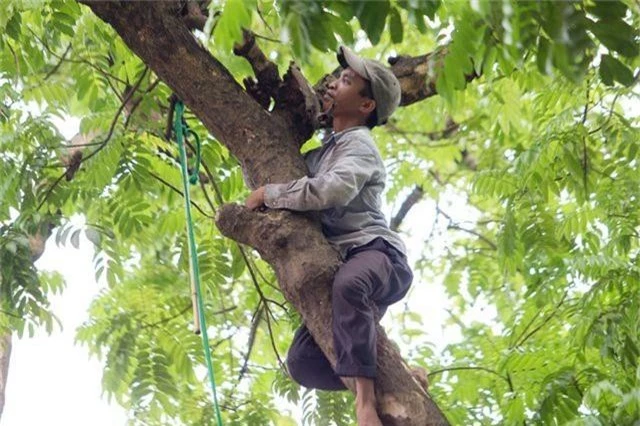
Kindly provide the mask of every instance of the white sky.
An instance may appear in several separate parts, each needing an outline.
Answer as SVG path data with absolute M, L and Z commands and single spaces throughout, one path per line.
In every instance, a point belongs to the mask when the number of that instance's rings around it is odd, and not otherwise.
M 87 349 L 74 344 L 75 329 L 87 318 L 86 311 L 93 297 L 97 294 L 99 287 L 94 278 L 91 243 L 85 239 L 81 239 L 81 249 L 77 250 L 72 247 L 55 247 L 55 242 L 50 238 L 45 252 L 35 265 L 42 270 L 56 270 L 64 275 L 67 286 L 61 295 L 51 297 L 52 309 L 62 322 L 63 331 L 56 330 L 50 337 L 43 331 L 38 332 L 34 338 L 13 339 L 14 346 L 11 356 L 6 395 L 5 408 L 0 422 L 0 426 L 64 425 L 71 426 L 81 425 L 104 426 L 125 425 L 125 411 L 115 404 L 111 405 L 101 398 L 101 367 L 96 358 L 89 360 Z

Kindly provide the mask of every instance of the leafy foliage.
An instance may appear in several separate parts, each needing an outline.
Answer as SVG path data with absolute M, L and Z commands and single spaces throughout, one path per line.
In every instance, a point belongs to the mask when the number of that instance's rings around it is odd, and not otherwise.
M 422 332 L 428 318 L 415 307 L 398 315 L 393 327 L 413 363 L 429 368 L 432 393 L 453 424 L 633 424 L 640 416 L 640 303 L 638 165 L 639 136 L 638 97 L 640 9 L 633 2 L 357 1 L 211 1 L 210 37 L 200 40 L 240 80 L 249 73 L 248 65 L 230 52 L 245 25 L 262 37 L 258 42 L 282 70 L 295 58 L 312 82 L 336 66 L 331 53 L 340 42 L 352 45 L 369 57 L 437 52 L 432 69 L 438 96 L 402 109 L 375 135 L 389 170 L 387 199 L 393 205 L 418 184 L 433 203 L 436 219 L 426 243 L 416 249 L 416 289 L 434 280 L 448 297 L 447 335 L 458 335 L 436 345 Z M 52 0 L 7 0 L 0 11 L 0 257 L 1 326 L 22 332 L 55 323 L 46 298 L 64 287 L 59 277 L 42 275 L 33 267 L 30 239 L 54 227 L 55 243 L 77 245 L 83 232 L 94 245 L 96 277 L 108 287 L 95 301 L 76 338 L 104 362 L 103 389 L 130 412 L 132 424 L 214 424 L 199 338 L 189 331 L 190 296 L 180 177 L 175 146 L 162 136 L 169 91 L 103 22 L 77 3 Z M 351 395 L 303 390 L 285 375 L 276 353 L 282 358 L 299 319 L 284 301 L 270 269 L 253 253 L 221 237 L 211 221 L 220 203 L 244 200 L 246 193 L 240 168 L 219 141 L 204 137 L 202 185 L 191 188 L 211 344 L 227 424 L 296 424 L 293 416 L 278 409 L 283 399 L 300 407 L 305 424 L 353 424 Z M 56 129 L 70 117 L 78 117 L 84 142 L 76 147 Z M 66 179 L 74 153 L 82 150 L 80 169 Z M 204 136 L 204 127 L 188 116 L 190 127 Z M 69 220 L 79 213 L 86 219 L 83 227 Z M 421 232 L 403 227 L 408 237 Z

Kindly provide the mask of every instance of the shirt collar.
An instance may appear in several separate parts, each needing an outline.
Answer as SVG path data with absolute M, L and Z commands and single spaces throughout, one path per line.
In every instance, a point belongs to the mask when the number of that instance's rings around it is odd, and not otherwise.
M 339 142 L 345 134 L 349 133 L 353 131 L 364 129 L 369 130 L 367 126 L 355 126 L 343 130 L 339 132 L 332 132 L 327 135 L 322 141 L 322 145 L 326 145 L 334 141 Z

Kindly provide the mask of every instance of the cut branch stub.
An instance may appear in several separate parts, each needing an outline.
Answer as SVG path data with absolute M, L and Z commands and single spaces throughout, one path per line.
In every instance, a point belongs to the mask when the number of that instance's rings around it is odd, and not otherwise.
M 391 70 L 400 82 L 402 94 L 400 105 L 406 106 L 433 96 L 437 94 L 436 84 L 438 73 L 442 68 L 444 58 L 449 51 L 445 46 L 427 54 L 414 57 L 404 56 L 391 57 L 387 60 L 391 66 Z M 466 81 L 469 82 L 480 76 L 473 72 L 465 76 Z
M 291 130 L 294 135 L 297 144 L 301 146 L 310 138 L 318 127 L 318 118 L 322 111 L 322 106 L 318 93 L 313 89 L 296 64 L 291 63 L 287 73 L 285 74 L 283 83 L 278 91 L 276 99 L 276 108 L 273 112 L 282 114 L 291 125 Z
M 389 62 L 392 70 L 400 82 L 402 93 L 401 101 L 400 105 L 408 105 L 436 94 L 436 81 L 437 75 L 434 69 L 441 65 L 436 51 L 428 54 L 415 57 L 404 56 L 400 56 L 389 58 Z
M 268 109 L 272 98 L 275 99 L 278 89 L 282 82 L 276 65 L 272 62 L 268 60 L 256 43 L 254 35 L 249 30 L 243 30 L 243 42 L 239 43 L 234 46 L 234 53 L 239 56 L 243 57 L 250 63 L 258 82 L 250 78 L 244 79 L 245 86 L 249 94 L 261 104 L 263 108 Z
M 277 66 L 267 58 L 256 43 L 254 35 L 245 29 L 243 42 L 234 46 L 234 53 L 245 58 L 250 64 L 258 81 L 245 77 L 244 82 L 248 93 L 265 109 L 269 109 L 271 98 L 276 102 L 272 112 L 282 117 L 283 121 L 291 123 L 291 131 L 300 147 L 310 138 L 315 130 L 321 127 L 318 121 L 322 109 L 321 93 L 317 93 L 304 76 L 297 65 L 293 61 L 283 79 L 279 76 Z

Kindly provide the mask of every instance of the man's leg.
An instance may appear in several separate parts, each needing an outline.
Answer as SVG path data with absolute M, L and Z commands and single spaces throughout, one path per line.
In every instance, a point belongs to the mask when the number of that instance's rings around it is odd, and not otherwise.
M 329 362 L 324 355 L 305 326 L 303 325 L 296 332 L 287 356 L 287 365 L 289 373 L 294 380 L 303 386 L 310 388 L 326 390 L 344 390 L 346 388 L 339 376 L 336 375 Z
M 375 401 L 374 382 L 376 370 L 376 326 L 378 319 L 377 315 L 378 309 L 385 310 L 387 306 L 397 301 L 406 294 L 413 278 L 404 258 L 392 251 L 380 240 L 351 256 L 341 267 L 334 280 L 332 298 L 334 346 L 337 360 L 336 375 L 355 377 L 357 391 L 356 398 L 356 409 L 359 425 L 381 425 L 380 421 L 375 411 Z

